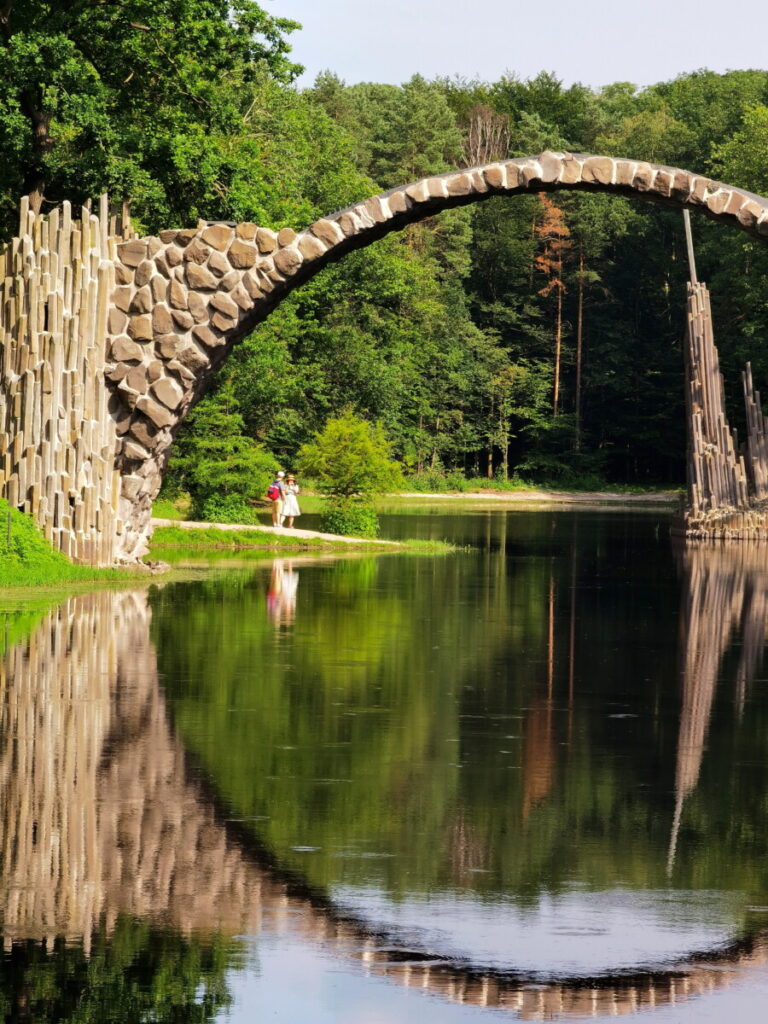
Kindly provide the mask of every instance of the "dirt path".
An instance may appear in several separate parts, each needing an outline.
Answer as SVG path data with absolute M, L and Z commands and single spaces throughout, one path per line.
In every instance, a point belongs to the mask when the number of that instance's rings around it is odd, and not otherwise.
M 263 533 L 271 536 L 278 542 L 285 538 L 310 539 L 317 539 L 332 542 L 360 545 L 373 544 L 379 546 L 401 546 L 394 541 L 337 535 L 315 531 L 301 529 L 248 524 L 224 524 L 154 518 L 150 521 L 154 528 L 167 527 L 177 527 L 184 530 L 214 529 L 219 531 L 232 532 L 250 531 Z

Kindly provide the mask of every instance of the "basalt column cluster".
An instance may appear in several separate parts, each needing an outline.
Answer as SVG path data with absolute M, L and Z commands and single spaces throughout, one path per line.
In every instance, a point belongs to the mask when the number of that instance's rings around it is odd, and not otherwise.
M 0 493 L 10 504 L 32 515 L 52 543 L 78 562 L 103 565 L 112 563 L 122 530 L 120 510 L 120 473 L 115 465 L 116 433 L 104 380 L 104 341 L 114 279 L 114 260 L 117 243 L 130 236 L 130 224 L 110 215 L 105 197 L 97 215 L 84 206 L 74 219 L 69 202 L 46 217 L 36 215 L 22 202 L 19 235 L 0 249 L 0 312 L 2 340 L 0 359 Z

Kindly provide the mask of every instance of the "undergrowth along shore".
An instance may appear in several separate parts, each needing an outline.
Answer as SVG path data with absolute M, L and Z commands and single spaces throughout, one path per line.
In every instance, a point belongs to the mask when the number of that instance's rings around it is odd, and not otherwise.
M 125 583 L 128 578 L 145 574 L 117 568 L 96 568 L 74 564 L 63 554 L 53 548 L 30 517 L 15 509 L 10 508 L 5 500 L 0 499 L 0 588 L 11 587 L 54 587 L 58 585 L 89 584 L 95 582 L 108 582 Z

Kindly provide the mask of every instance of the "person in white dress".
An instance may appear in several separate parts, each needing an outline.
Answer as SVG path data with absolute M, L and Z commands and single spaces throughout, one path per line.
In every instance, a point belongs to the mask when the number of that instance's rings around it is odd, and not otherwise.
M 298 484 L 294 476 L 289 474 L 286 479 L 284 487 L 285 492 L 282 512 L 284 525 L 289 528 L 294 527 L 294 518 L 301 514 L 297 499 L 300 489 Z

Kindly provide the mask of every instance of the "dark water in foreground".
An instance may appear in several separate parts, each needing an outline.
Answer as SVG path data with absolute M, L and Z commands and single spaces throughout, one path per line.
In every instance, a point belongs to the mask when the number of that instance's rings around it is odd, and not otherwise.
M 388 535 L 449 537 L 468 549 L 438 558 L 397 555 L 277 562 L 134 591 L 79 596 L 5 616 L 0 763 L 2 802 L 0 1007 L 9 1022 L 296 1021 L 373 1024 L 514 1018 L 555 1020 L 628 1014 L 661 1022 L 761 1020 L 768 991 L 768 693 L 763 659 L 768 601 L 768 552 L 740 549 L 674 553 L 662 518 L 651 515 L 497 512 L 388 517 Z

